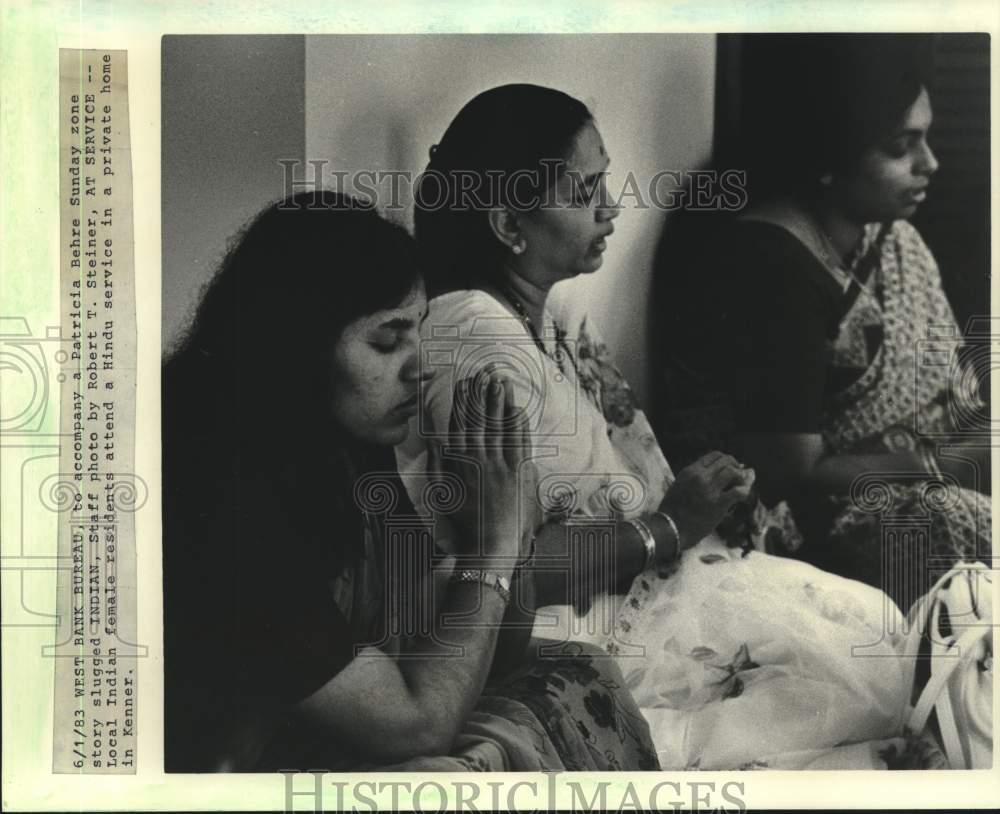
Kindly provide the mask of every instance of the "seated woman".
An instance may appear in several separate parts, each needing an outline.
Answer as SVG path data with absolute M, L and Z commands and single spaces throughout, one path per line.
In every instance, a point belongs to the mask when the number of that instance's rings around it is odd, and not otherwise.
M 452 507 L 454 571 L 443 583 L 441 563 L 431 569 L 433 546 L 427 523 L 412 511 L 395 469 L 391 447 L 405 438 L 422 378 L 416 343 L 427 304 L 410 235 L 344 195 L 309 192 L 268 207 L 245 230 L 206 291 L 189 334 L 164 367 L 164 540 L 166 764 L 169 771 L 270 771 L 281 768 L 462 770 L 621 769 L 657 768 L 647 729 L 613 665 L 580 647 L 544 664 L 509 664 L 504 683 L 488 682 L 521 535 L 512 507 L 517 504 L 515 470 L 528 445 L 522 422 L 496 382 L 460 382 L 462 390 L 487 384 L 489 419 L 502 429 L 484 445 L 482 422 L 452 427 L 448 441 L 465 456 L 445 461 L 445 474 L 469 484 L 466 501 Z M 484 516 L 477 513 L 483 491 L 491 496 Z
M 760 542 L 762 511 L 748 500 L 755 475 L 727 455 L 709 452 L 674 476 L 629 386 L 615 367 L 591 319 L 568 300 L 556 305 L 548 299 L 554 283 L 598 271 L 618 210 L 608 199 L 605 176 L 610 159 L 591 114 L 583 104 L 560 91 L 529 85 L 509 85 L 486 91 L 465 104 L 436 146 L 416 197 L 415 234 L 432 298 L 423 334 L 425 363 L 438 366 L 435 378 L 424 384 L 418 427 L 396 451 L 404 483 L 419 504 L 427 454 L 454 414 L 452 382 L 491 366 L 508 378 L 531 429 L 536 499 L 520 511 L 538 523 L 531 564 L 520 580 L 531 583 L 539 610 L 535 633 L 553 636 L 552 616 L 563 619 L 571 638 L 598 642 L 617 660 L 651 728 L 662 767 L 720 769 L 752 765 L 799 767 L 820 762 L 857 768 L 884 765 L 876 752 L 901 731 L 910 678 L 885 627 L 899 623 L 899 612 L 880 591 L 795 561 L 766 555 L 742 545 L 748 535 Z M 854 647 L 890 658 L 856 658 Z M 586 614 L 572 618 L 564 606 L 571 603 Z
M 916 44 L 906 36 L 814 36 L 790 39 L 790 47 L 775 51 L 775 110 L 758 112 L 765 135 L 751 160 L 750 206 L 702 248 L 696 275 L 677 270 L 665 302 L 668 363 L 663 372 L 663 440 L 680 459 L 719 445 L 754 465 L 762 497 L 772 506 L 787 500 L 807 543 L 797 555 L 823 568 L 884 588 L 904 611 L 957 561 L 990 558 L 989 444 L 937 451 L 939 445 L 961 444 L 954 415 L 982 413 L 974 380 L 955 355 L 961 336 L 932 255 L 909 220 L 925 197 L 938 163 L 927 141 L 933 113 Z

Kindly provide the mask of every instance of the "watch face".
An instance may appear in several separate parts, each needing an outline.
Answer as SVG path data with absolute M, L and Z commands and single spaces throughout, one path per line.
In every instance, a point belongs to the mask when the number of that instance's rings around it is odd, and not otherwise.
M 477 582 L 500 590 L 509 594 L 510 588 L 510 584 L 507 578 L 499 574 L 482 570 L 467 569 L 458 572 L 453 575 L 452 579 L 460 582 Z

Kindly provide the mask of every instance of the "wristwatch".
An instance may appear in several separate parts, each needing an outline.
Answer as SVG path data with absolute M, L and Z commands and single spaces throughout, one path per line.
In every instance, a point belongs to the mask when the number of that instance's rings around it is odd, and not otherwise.
M 464 569 L 456 572 L 451 576 L 450 581 L 458 583 L 467 583 L 474 582 L 489 586 L 495 590 L 505 602 L 509 602 L 511 594 L 509 580 L 503 576 L 494 572 L 476 569 Z

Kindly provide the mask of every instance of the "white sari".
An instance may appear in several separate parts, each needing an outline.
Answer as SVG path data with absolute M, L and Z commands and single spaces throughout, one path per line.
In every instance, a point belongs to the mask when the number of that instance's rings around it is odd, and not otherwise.
M 576 617 L 569 608 L 541 608 L 534 629 L 537 636 L 586 640 L 598 644 L 616 659 L 650 727 L 663 769 L 807 768 L 885 768 L 884 756 L 902 747 L 901 735 L 912 671 L 897 655 L 903 620 L 884 592 L 793 560 L 729 548 L 714 534 L 684 554 L 678 569 L 664 580 L 649 572 L 637 576 L 626 596 L 598 596 L 586 617 Z M 396 458 L 415 505 L 424 510 L 425 436 L 447 430 L 455 379 L 467 377 L 481 364 L 499 361 L 515 389 L 517 405 L 528 409 L 538 478 L 538 498 L 547 515 L 568 517 L 571 522 L 636 517 L 656 509 L 674 478 L 646 419 L 589 320 L 565 307 L 545 318 L 543 355 L 524 326 L 488 293 L 461 290 L 433 299 L 424 329 L 425 360 L 434 352 L 444 365 L 426 389 L 421 413 Z M 557 344 L 555 322 L 565 330 L 565 342 Z

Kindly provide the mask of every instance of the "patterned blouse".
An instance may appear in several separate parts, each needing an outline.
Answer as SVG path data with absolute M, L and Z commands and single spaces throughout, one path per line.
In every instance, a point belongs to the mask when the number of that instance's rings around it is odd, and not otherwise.
M 527 327 L 494 297 L 479 290 L 461 290 L 433 299 L 423 331 L 423 362 L 435 367 L 435 376 L 424 388 L 421 408 L 406 442 L 397 448 L 397 464 L 417 509 L 427 508 L 423 493 L 426 439 L 446 433 L 451 413 L 454 384 L 491 364 L 513 384 L 516 406 L 527 411 L 539 481 L 538 497 L 548 518 L 580 513 L 590 517 L 636 517 L 657 507 L 674 476 L 630 388 L 614 364 L 593 323 L 584 315 L 546 312 L 541 338 L 546 353 L 540 351 Z M 565 348 L 575 357 L 566 365 Z
M 414 418 L 408 439 L 396 449 L 399 472 L 417 509 L 425 512 L 437 499 L 425 476 L 427 438 L 441 435 L 449 428 L 454 384 L 492 363 L 513 385 L 516 406 L 526 410 L 531 430 L 539 505 L 528 509 L 546 519 L 573 519 L 597 534 L 606 533 L 613 520 L 636 517 L 657 509 L 674 476 L 632 391 L 614 364 L 592 321 L 584 314 L 573 315 L 571 307 L 547 305 L 541 337 L 545 352 L 540 350 L 526 326 L 489 293 L 462 289 L 433 299 L 423 330 L 423 363 L 435 366 L 435 376 L 424 389 L 420 414 Z M 603 594 L 596 597 L 585 617 L 577 617 L 567 606 L 543 608 L 536 620 L 536 636 L 600 643 L 621 608 L 622 597 Z M 442 547 L 449 548 L 446 517 L 438 520 L 437 540 Z M 564 359 L 567 349 L 574 359 Z

